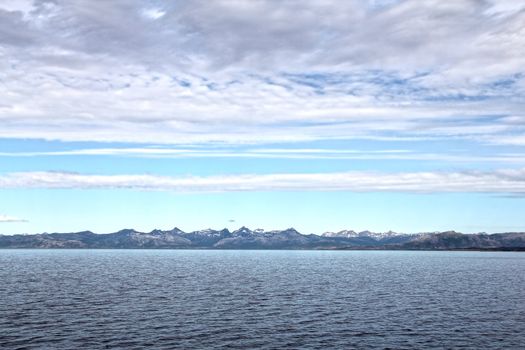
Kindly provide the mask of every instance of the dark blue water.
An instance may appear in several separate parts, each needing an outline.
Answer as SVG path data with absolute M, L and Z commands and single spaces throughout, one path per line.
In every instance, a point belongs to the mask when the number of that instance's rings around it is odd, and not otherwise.
M 111 348 L 134 349 L 200 349 L 204 348 L 273 349 L 379 348 L 414 349 L 429 348 L 516 349 L 525 347 L 525 253 L 342 251 L 200 251 L 162 250 L 0 250 L 0 347 L 11 349 L 102 349 Z

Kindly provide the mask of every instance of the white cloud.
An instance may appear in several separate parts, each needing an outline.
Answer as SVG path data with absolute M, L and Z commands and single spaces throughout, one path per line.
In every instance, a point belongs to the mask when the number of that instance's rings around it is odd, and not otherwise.
M 156 20 L 162 18 L 165 14 L 166 16 L 166 12 L 160 9 L 156 8 L 149 8 L 143 10 L 142 13 L 145 17 L 151 19 Z
M 110 156 L 136 158 L 176 159 L 181 158 L 235 158 L 280 159 L 359 160 L 382 160 L 429 161 L 433 162 L 437 161 L 463 163 L 482 163 L 486 164 L 495 163 L 525 164 L 525 155 L 518 153 L 498 153 L 490 155 L 473 155 L 463 152 L 438 153 L 418 152 L 400 149 L 369 150 L 343 149 L 299 148 L 251 148 L 247 149 L 225 148 L 208 149 L 160 148 L 152 147 L 150 148 L 100 148 L 57 151 L 5 152 L 0 152 L 0 157 L 49 157 L 72 156 Z
M 23 222 L 27 222 L 27 220 L 22 219 L 6 215 L 4 215 L 0 214 L 0 223 L 12 223 Z
M 56 0 L 28 2 L 4 2 L 0 4 L 0 124 L 0 137 L 57 139 L 71 141 L 110 141 L 164 143 L 256 143 L 384 137 L 429 138 L 503 139 L 511 133 L 516 141 L 525 136 L 525 128 L 504 118 L 510 116 L 523 117 L 525 84 L 524 5 L 506 1 L 350 1 L 324 0 L 278 2 L 267 0 L 247 1 L 205 0 L 165 2 L 162 8 L 144 7 L 144 2 L 123 0 L 109 2 Z
M 34 8 L 32 0 L 2 0 L 0 3 L 0 10 L 4 10 L 12 12 L 20 12 L 26 14 L 28 13 Z
M 188 192 L 227 192 L 250 191 L 333 191 L 430 193 L 455 192 L 513 194 L 520 195 L 525 194 L 525 170 L 504 170 L 488 172 L 427 172 L 381 173 L 357 172 L 333 173 L 263 174 L 259 175 L 251 174 L 199 177 L 176 177 L 153 175 L 98 175 L 56 172 L 30 172 L 6 174 L 0 177 L 0 189 L 38 188 L 53 189 L 123 189 L 153 191 Z

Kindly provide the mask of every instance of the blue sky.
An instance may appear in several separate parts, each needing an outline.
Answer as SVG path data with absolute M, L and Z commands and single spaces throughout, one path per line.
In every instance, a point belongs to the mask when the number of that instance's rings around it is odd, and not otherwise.
M 512 1 L 291 1 L 287 2 L 218 0 L 210 1 L 50 1 L 0 0 L 0 234 L 93 230 L 102 233 L 130 227 L 146 231 L 177 226 L 185 230 L 244 226 L 269 229 L 293 227 L 307 234 L 346 229 L 411 232 L 450 230 L 466 232 L 524 231 L 525 187 L 525 45 L 525 5 Z

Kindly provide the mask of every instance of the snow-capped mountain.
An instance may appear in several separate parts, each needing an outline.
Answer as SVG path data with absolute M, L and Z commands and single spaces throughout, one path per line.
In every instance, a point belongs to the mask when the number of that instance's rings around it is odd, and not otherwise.
M 29 235 L 0 236 L 0 248 L 162 248 L 177 249 L 181 248 L 202 249 L 521 249 L 525 250 L 525 233 L 479 234 L 463 234 L 452 231 L 437 233 L 407 234 L 400 234 L 390 231 L 382 233 L 376 233 L 368 231 L 357 232 L 350 230 L 346 230 L 338 232 L 327 232 L 322 235 L 303 235 L 293 228 L 282 230 L 266 231 L 262 229 L 251 230 L 246 227 L 242 227 L 232 232 L 227 229 L 218 230 L 208 229 L 189 232 L 185 232 L 177 228 L 169 230 L 154 230 L 150 232 L 141 232 L 131 229 L 125 229 L 114 233 L 104 234 L 96 234 L 90 231 L 71 233 L 49 233 Z
M 324 237 L 330 237 L 347 238 L 366 237 L 373 238 L 377 240 L 394 237 L 407 236 L 414 236 L 410 234 L 397 233 L 393 231 L 381 232 L 372 232 L 367 230 L 365 231 L 357 232 L 353 230 L 343 230 L 338 232 L 326 232 L 321 235 Z

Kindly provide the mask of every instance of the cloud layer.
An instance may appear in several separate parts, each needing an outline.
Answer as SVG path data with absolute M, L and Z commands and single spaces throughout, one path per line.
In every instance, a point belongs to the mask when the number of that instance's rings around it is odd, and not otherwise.
M 7 174 L 0 177 L 0 189 L 32 189 L 36 188 L 53 189 L 124 189 L 154 191 L 187 192 L 229 192 L 252 191 L 335 191 L 368 192 L 446 193 L 490 193 L 520 195 L 525 194 L 525 170 L 501 170 L 490 172 L 460 172 L 450 173 L 428 172 L 394 173 L 377 173 L 359 172 L 329 173 L 269 174 L 261 175 L 247 174 L 200 177 L 175 177 L 152 175 L 100 175 L 54 172 L 31 172 Z
M 241 1 L 234 0 L 151 2 L 121 0 L 106 2 L 84 0 L 22 1 L 0 3 L 0 137 L 163 143 L 254 143 L 335 139 L 376 138 L 460 138 L 490 143 L 525 144 L 525 78 L 523 70 L 525 66 L 525 6 L 514 1 L 414 1 L 340 1 L 334 0 L 274 2 L 269 0 Z
M 61 157 L 73 156 L 77 157 L 92 156 L 112 156 L 129 158 L 152 159 L 215 158 L 255 159 L 334 160 L 352 160 L 397 161 L 418 161 L 460 163 L 466 164 L 479 162 L 486 165 L 494 163 L 507 163 L 519 166 L 525 164 L 525 154 L 508 152 L 489 155 L 473 155 L 463 152 L 440 153 L 418 152 L 402 149 L 366 150 L 346 149 L 310 148 L 245 148 L 241 149 L 231 148 L 212 148 L 206 149 L 142 147 L 144 148 L 91 148 L 56 151 L 28 151 L 0 152 L 0 157 L 15 158 L 48 157 Z

